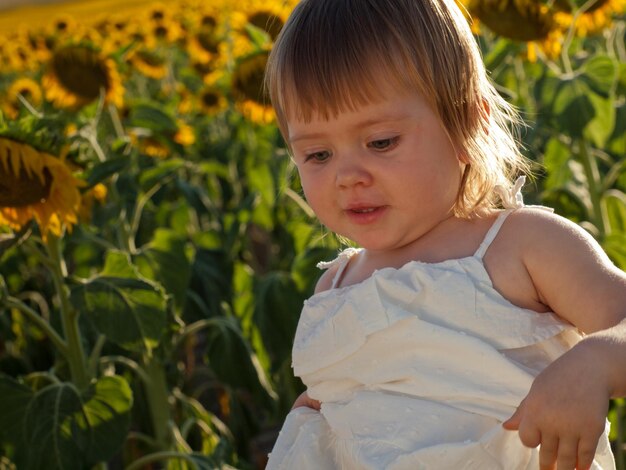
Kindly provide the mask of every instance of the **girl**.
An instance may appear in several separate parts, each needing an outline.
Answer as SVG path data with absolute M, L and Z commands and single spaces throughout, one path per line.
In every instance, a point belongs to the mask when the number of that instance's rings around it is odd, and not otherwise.
M 507 127 L 517 119 L 490 84 L 468 24 L 453 0 L 303 0 L 295 9 L 276 42 L 267 67 L 267 82 L 280 127 L 295 161 L 307 200 L 325 227 L 362 247 L 343 251 L 335 261 L 320 265 L 326 270 L 302 312 L 293 347 L 293 368 L 308 387 L 288 416 L 269 459 L 269 469 L 534 469 L 615 468 L 605 429 L 609 398 L 626 395 L 626 275 L 614 266 L 587 232 L 542 207 L 524 207 L 520 192 L 523 178 L 511 185 L 511 177 L 527 168 Z

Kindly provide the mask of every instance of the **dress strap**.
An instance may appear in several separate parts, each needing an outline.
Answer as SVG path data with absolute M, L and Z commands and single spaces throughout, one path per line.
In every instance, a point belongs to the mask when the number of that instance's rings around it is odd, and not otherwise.
M 336 288 L 351 258 L 361 250 L 357 248 L 347 248 L 340 252 L 338 256 L 334 260 L 326 262 L 319 262 L 316 266 L 320 269 L 328 269 L 338 264 L 339 266 L 332 281 L 331 288 Z
M 505 210 L 499 215 L 488 231 L 474 255 L 480 259 L 482 258 L 493 241 L 496 237 L 507 217 L 515 210 L 524 207 L 523 197 L 521 193 L 521 189 L 525 182 L 525 176 L 519 176 L 511 188 L 506 188 L 501 185 L 497 185 L 494 189 L 500 199 Z
M 499 215 L 488 231 L 480 245 L 474 254 L 474 258 L 475 257 L 482 259 L 487 250 L 499 232 L 503 224 L 506 219 L 515 209 L 508 209 L 499 214 Z

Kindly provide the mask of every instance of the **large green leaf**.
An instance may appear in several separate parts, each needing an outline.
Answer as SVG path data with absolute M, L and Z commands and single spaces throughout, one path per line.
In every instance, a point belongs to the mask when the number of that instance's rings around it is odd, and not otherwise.
M 162 109 L 164 107 L 159 103 L 143 102 L 141 103 L 133 104 L 130 111 L 130 125 L 150 129 L 155 132 L 175 132 L 178 128 L 176 121 L 173 117 Z
M 177 171 L 185 165 L 184 160 L 177 158 L 172 158 L 167 160 L 158 162 L 158 164 L 151 168 L 144 170 L 141 174 L 139 178 L 140 185 L 144 190 L 148 190 L 158 183 L 161 182 L 171 174 Z
M 68 383 L 56 383 L 44 388 L 35 394 L 25 411 L 23 420 L 25 455 L 24 469 L 66 469 L 85 468 L 110 458 L 118 451 L 125 439 L 129 427 L 132 402 L 132 394 L 130 388 L 124 379 L 118 376 L 102 377 L 92 384 L 85 394 L 81 395 L 75 387 Z
M 606 55 L 592 55 L 584 64 L 582 68 L 583 73 L 582 77 L 585 81 L 595 91 L 607 97 L 612 92 L 618 77 L 618 67 L 615 60 Z
M 280 272 L 273 272 L 258 281 L 255 291 L 256 297 L 256 303 L 254 313 L 254 320 L 259 329 L 272 363 L 272 370 L 276 370 L 286 360 L 291 357 L 291 350 L 297 324 L 304 300 L 304 296 L 299 291 L 294 280 L 288 273 Z
M 5 375 L 0 375 L 0 442 L 9 442 L 16 443 L 22 441 L 23 418 L 27 407 L 34 394 L 32 390 L 26 386 Z
M 72 300 L 79 310 L 86 314 L 97 330 L 109 339 L 126 349 L 136 351 L 149 350 L 157 346 L 165 329 L 166 315 L 166 296 L 161 286 L 142 277 L 131 263 L 127 254 L 117 251 L 108 251 L 104 269 L 101 274 L 88 282 L 73 289 Z
M 602 200 L 605 206 L 611 233 L 620 233 L 626 236 L 626 194 L 621 191 L 613 189 L 606 192 Z
M 89 461 L 95 462 L 109 459 L 120 447 L 123 443 L 130 424 L 130 412 L 133 401 L 132 392 L 129 385 L 124 378 L 117 376 L 106 376 L 101 378 L 91 386 L 83 397 L 83 414 L 77 415 L 77 421 L 83 430 L 91 434 L 89 453 Z
M 172 230 L 168 229 L 157 229 L 152 240 L 139 256 L 135 260 L 142 275 L 162 285 L 173 297 L 177 307 L 182 308 L 184 303 L 191 276 L 191 260 L 193 256 L 193 249 L 184 238 Z
M 220 317 L 213 320 L 207 332 L 207 357 L 211 368 L 219 379 L 232 387 L 245 389 L 253 392 L 258 399 L 269 407 L 275 395 L 268 382 L 264 372 L 260 366 L 254 353 L 246 341 L 233 317 Z
M 583 137 L 590 140 L 598 147 L 602 147 L 611 135 L 615 124 L 615 110 L 611 94 L 607 97 L 602 96 L 590 88 L 580 77 L 562 80 L 557 88 L 556 98 L 552 110 L 558 130 L 574 138 L 579 138 Z

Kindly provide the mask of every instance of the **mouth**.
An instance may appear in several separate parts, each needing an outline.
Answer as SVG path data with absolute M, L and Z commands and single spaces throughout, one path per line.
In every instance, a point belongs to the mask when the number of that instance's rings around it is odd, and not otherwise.
M 372 207 L 370 208 L 365 208 L 353 209 L 349 209 L 349 211 L 359 214 L 364 214 L 373 212 L 379 208 Z
M 345 210 L 345 212 L 349 219 L 354 223 L 361 225 L 366 224 L 370 224 L 378 221 L 383 215 L 386 212 L 387 206 L 368 206 L 350 207 Z

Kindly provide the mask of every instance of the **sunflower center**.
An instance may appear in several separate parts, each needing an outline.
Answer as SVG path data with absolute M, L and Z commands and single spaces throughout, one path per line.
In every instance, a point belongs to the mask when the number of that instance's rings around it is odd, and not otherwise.
M 201 22 L 202 26 L 207 28 L 210 30 L 214 30 L 217 25 L 217 21 L 214 17 L 209 15 L 206 15 L 202 17 Z
M 496 34 L 518 41 L 529 41 L 545 39 L 553 28 L 554 26 L 551 16 L 542 12 L 537 5 L 529 3 L 525 5 L 518 6 L 517 2 L 510 0 L 505 0 L 504 6 L 485 0 L 479 0 L 471 11 Z
M 268 12 L 257 12 L 252 15 L 248 18 L 248 22 L 253 25 L 267 32 L 272 40 L 275 40 L 283 26 L 282 20 L 278 17 Z
M 159 38 L 163 38 L 167 37 L 169 31 L 167 27 L 163 25 L 158 25 L 158 26 L 154 28 L 154 35 Z
M 75 94 L 83 98 L 90 100 L 98 98 L 101 88 L 108 90 L 111 84 L 104 61 L 101 58 L 96 52 L 86 47 L 80 46 L 69 46 L 58 51 L 52 58 L 52 66 L 55 75 L 63 87 Z
M 265 104 L 269 101 L 264 90 L 263 84 L 265 67 L 267 62 L 268 57 L 266 53 L 262 53 L 243 59 L 235 71 L 233 81 L 233 91 L 242 99 L 246 99 L 254 101 L 258 103 Z
M 209 52 L 214 53 L 218 53 L 219 40 L 215 36 L 211 28 L 206 28 L 196 34 L 196 39 L 203 49 Z
M 201 99 L 203 104 L 208 107 L 212 107 L 217 105 L 219 101 L 219 97 L 217 93 L 215 92 L 210 91 L 202 94 Z
M 3 165 L 0 165 L 0 207 L 22 207 L 41 202 L 46 200 L 49 196 L 52 182 L 52 176 L 50 172 L 47 168 L 43 168 L 44 183 L 35 175 L 29 175 L 23 167 L 17 176 L 11 172 L 7 172 Z

